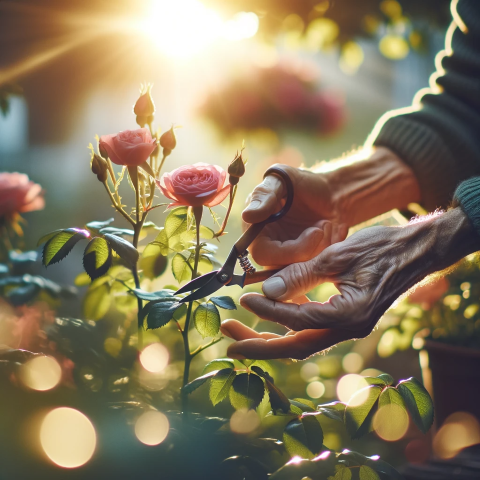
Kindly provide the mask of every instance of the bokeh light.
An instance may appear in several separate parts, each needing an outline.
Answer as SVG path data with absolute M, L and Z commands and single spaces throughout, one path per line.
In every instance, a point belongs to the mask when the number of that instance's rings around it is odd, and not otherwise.
M 409 46 L 406 40 L 402 36 L 389 34 L 384 36 L 380 41 L 379 48 L 382 54 L 386 57 L 393 60 L 400 60 L 404 58 L 408 55 L 409 51 Z
M 323 396 L 325 392 L 325 386 L 322 382 L 318 381 L 313 381 L 307 385 L 306 390 L 307 395 L 311 398 L 319 398 Z
M 60 382 L 62 373 L 61 368 L 57 361 L 53 357 L 45 356 L 37 356 L 23 364 L 20 370 L 20 379 L 23 384 L 29 388 L 39 391 L 44 391 L 52 389 Z
M 254 12 L 239 12 L 230 20 L 224 23 L 222 31 L 223 37 L 228 40 L 235 41 L 253 37 L 257 33 L 259 25 L 259 18 Z
M 319 367 L 316 363 L 312 362 L 307 362 L 301 367 L 300 374 L 301 378 L 306 382 L 310 381 L 313 378 L 318 376 L 320 371 Z
M 337 393 L 338 399 L 342 402 L 347 403 L 351 406 L 356 406 L 360 405 L 366 401 L 368 397 L 368 390 L 366 389 L 361 392 L 358 391 L 368 386 L 368 384 L 362 376 L 355 374 L 348 374 L 342 377 L 341 377 L 337 385 Z M 358 392 L 360 392 L 353 399 L 352 396 Z
M 230 429 L 234 432 L 240 434 L 248 434 L 256 430 L 260 425 L 260 420 L 258 415 L 255 410 L 240 409 L 234 412 L 230 420 Z
M 361 371 L 364 363 L 361 355 L 355 352 L 351 352 L 343 357 L 342 364 L 344 370 L 348 373 L 357 373 Z
M 164 370 L 168 363 L 169 359 L 169 355 L 168 351 L 165 346 L 159 343 L 153 343 L 144 348 L 140 355 L 140 362 L 144 369 L 152 373 L 158 373 Z
M 96 435 L 95 430 L 90 420 L 82 413 L 74 409 L 65 407 L 61 407 L 53 410 L 48 413 L 43 420 L 40 430 L 40 443 L 46 455 L 57 465 L 66 468 L 74 468 L 82 466 L 89 461 L 95 451 L 96 443 Z
M 404 437 L 408 429 L 409 423 L 409 418 L 405 409 L 398 405 L 393 403 L 382 406 L 375 414 L 373 420 L 373 427 L 377 435 L 383 440 L 392 442 L 397 441 Z
M 164 441 L 168 434 L 170 425 L 167 417 L 163 413 L 156 411 L 149 411 L 142 414 L 137 420 L 135 424 L 135 434 L 139 441 L 146 445 L 152 446 L 157 445 Z
M 433 449 L 435 454 L 442 459 L 448 459 L 453 457 L 461 450 L 467 447 L 480 443 L 480 426 L 478 421 L 472 414 L 465 412 L 456 412 L 448 417 L 445 422 L 435 436 L 433 443 Z

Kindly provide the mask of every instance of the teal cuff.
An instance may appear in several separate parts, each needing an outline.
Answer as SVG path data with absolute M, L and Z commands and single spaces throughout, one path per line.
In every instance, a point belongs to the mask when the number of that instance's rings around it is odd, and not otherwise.
M 459 205 L 468 217 L 477 234 L 480 236 L 480 177 L 474 177 L 461 183 L 457 188 L 454 195 L 454 205 Z

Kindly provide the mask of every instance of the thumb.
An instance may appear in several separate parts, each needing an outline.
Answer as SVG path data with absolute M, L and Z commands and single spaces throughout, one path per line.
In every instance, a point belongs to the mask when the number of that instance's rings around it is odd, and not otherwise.
M 258 223 L 264 220 L 281 209 L 282 205 L 281 200 L 285 193 L 285 188 L 280 178 L 275 175 L 267 175 L 262 183 L 257 186 L 252 193 L 249 205 L 244 209 L 242 216 L 244 221 L 251 224 L 254 223 Z
M 292 264 L 282 270 L 278 273 L 267 280 L 263 284 L 262 289 L 265 296 L 273 300 L 285 301 L 299 297 L 310 291 L 321 282 L 321 278 L 317 269 L 315 259 L 309 261 Z

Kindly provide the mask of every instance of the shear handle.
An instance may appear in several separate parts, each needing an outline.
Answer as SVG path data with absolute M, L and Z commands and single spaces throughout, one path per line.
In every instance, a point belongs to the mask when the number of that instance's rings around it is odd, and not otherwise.
M 280 211 L 270 216 L 265 220 L 261 222 L 252 225 L 246 230 L 235 244 L 237 251 L 241 254 L 246 251 L 249 246 L 255 239 L 266 225 L 282 218 L 289 210 L 293 202 L 294 194 L 294 190 L 293 183 L 287 172 L 278 166 L 272 166 L 264 173 L 264 178 L 269 175 L 277 175 L 283 180 L 286 187 L 287 193 L 286 203 Z

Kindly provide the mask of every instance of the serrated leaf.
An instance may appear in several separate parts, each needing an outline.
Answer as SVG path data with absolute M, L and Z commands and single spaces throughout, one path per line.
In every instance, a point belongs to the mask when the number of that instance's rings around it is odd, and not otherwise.
M 217 371 L 213 371 L 195 379 L 186 385 L 182 388 L 182 391 L 188 394 L 192 393 L 195 390 L 205 383 L 208 380 L 214 376 L 219 372 Z
M 352 473 L 350 469 L 344 465 L 337 465 L 335 475 L 331 478 L 334 480 L 351 480 L 352 478 Z
M 265 360 L 253 360 L 251 364 L 252 366 L 254 365 L 260 368 L 271 376 L 273 377 L 275 373 L 275 370 L 273 366 L 269 361 Z
M 367 377 L 363 377 L 364 381 L 369 385 L 385 386 L 387 385 L 384 379 L 377 377 L 373 377 L 365 376 Z
M 201 225 L 200 228 L 200 237 L 207 240 L 212 239 L 214 236 L 215 232 L 211 229 L 210 228 L 203 225 Z
M 59 229 L 42 236 L 38 241 L 37 243 L 37 247 L 45 243 L 56 235 L 57 233 L 62 232 L 63 232 L 63 229 Z
M 322 413 L 326 417 L 334 420 L 343 422 L 344 420 L 345 409 L 346 405 L 344 403 L 336 401 L 338 402 L 333 402 L 328 404 L 318 405 L 317 410 Z
M 169 251 L 170 251 L 169 246 L 169 241 L 164 228 L 162 226 L 162 228 L 157 236 L 153 242 L 147 246 L 146 250 L 149 248 L 150 245 L 154 245 L 158 247 L 160 249 L 160 253 L 165 256 L 168 255 Z M 146 251 L 145 252 L 146 255 Z
M 269 380 L 265 377 L 265 383 L 269 396 L 270 404 L 274 413 L 280 410 L 284 413 L 288 413 L 290 410 L 290 404 L 289 400 L 283 392 Z
M 212 262 L 204 255 L 201 255 L 197 266 L 197 273 L 201 275 L 211 272 L 213 268 Z M 194 255 L 190 255 L 189 263 L 193 271 L 194 265 Z
M 235 370 L 231 368 L 225 368 L 218 371 L 216 375 L 212 377 L 210 384 L 209 397 L 214 407 L 215 406 L 227 397 L 231 386 L 236 376 Z
M 113 216 L 112 218 L 109 219 L 105 221 L 93 221 L 86 224 L 86 228 L 97 230 L 97 231 L 101 229 L 109 226 L 114 220 Z
M 164 326 L 172 319 L 175 312 L 182 305 L 177 302 L 158 302 L 153 305 L 150 309 L 147 316 L 147 329 L 154 329 L 159 328 Z
M 378 406 L 380 408 L 386 405 L 394 404 L 399 406 L 406 411 L 406 406 L 404 401 L 398 390 L 395 388 L 390 386 L 385 388 L 380 395 L 379 400 Z
M 228 296 L 219 296 L 217 297 L 212 297 L 211 296 L 210 301 L 219 307 L 223 309 L 232 310 L 236 310 L 237 308 L 232 298 Z
M 359 476 L 360 480 L 380 480 L 380 478 L 378 474 L 371 468 L 365 465 L 361 465 L 359 471 Z
M 187 230 L 187 207 L 179 207 L 172 209 L 166 218 L 165 223 L 165 231 L 167 238 L 175 237 L 181 234 Z
M 296 400 L 290 400 L 290 404 L 294 407 L 296 408 L 295 413 L 299 412 L 300 415 L 304 412 L 315 412 L 316 410 L 310 406 L 302 402 L 295 399 Z M 294 411 L 293 409 L 292 407 L 292 411 Z
M 90 237 L 89 231 L 73 228 L 61 231 L 48 240 L 43 249 L 43 265 L 46 267 L 60 261 L 68 255 L 78 241 Z
M 176 280 L 180 283 L 191 280 L 192 274 L 192 270 L 186 258 L 182 254 L 178 253 L 172 258 L 172 272 Z
M 104 236 L 114 251 L 125 261 L 128 266 L 135 266 L 139 258 L 139 253 L 135 247 L 129 242 L 121 237 L 107 233 Z
M 423 433 L 427 432 L 433 423 L 434 417 L 434 407 L 433 402 L 429 394 L 422 384 L 417 380 L 412 377 L 408 379 L 400 381 L 397 387 L 398 391 L 405 402 L 407 408 L 411 415 L 414 422 Z
M 297 455 L 303 458 L 312 459 L 323 449 L 323 432 L 322 428 L 317 420 L 313 415 L 299 419 L 292 419 L 286 426 L 283 433 L 283 441 L 288 452 L 292 457 Z
M 165 289 L 154 292 L 148 292 L 144 290 L 135 288 L 133 291 L 134 295 L 142 300 L 151 301 L 166 299 L 172 297 L 172 301 L 175 292 L 169 289 Z
M 102 276 L 108 271 L 112 263 L 112 254 L 110 246 L 104 238 L 100 237 L 94 237 L 88 244 L 84 252 L 83 261 L 84 268 L 89 277 L 93 280 Z
M 203 338 L 210 336 L 215 336 L 219 332 L 220 328 L 221 321 L 219 312 L 215 305 L 208 303 L 203 303 L 197 307 L 194 313 L 194 321 L 195 327 L 200 334 L 201 334 Z
M 394 382 L 394 378 L 390 375 L 386 373 L 384 373 L 379 375 L 378 374 L 378 378 L 383 380 L 384 381 L 386 385 L 392 385 Z
M 316 410 L 316 405 L 311 400 L 300 398 L 294 398 L 293 400 L 309 407 L 314 411 Z
M 108 284 L 105 283 L 96 288 L 89 289 L 86 294 L 83 301 L 83 311 L 84 315 L 87 320 L 99 320 L 104 317 L 110 308 L 111 302 L 110 288 Z
M 223 359 L 217 359 L 213 360 L 206 364 L 204 368 L 203 369 L 202 374 L 204 374 L 214 370 L 230 369 L 234 369 L 234 362 L 229 359 L 225 358 Z
M 372 385 L 357 392 L 350 400 L 345 409 L 345 423 L 347 431 L 353 440 L 368 432 L 370 422 L 374 412 L 374 408 L 382 391 L 382 388 L 378 386 Z M 368 397 L 359 406 L 351 406 L 357 404 L 359 396 L 364 396 L 367 389 Z
M 264 384 L 260 377 L 254 374 L 242 373 L 243 374 L 238 374 L 234 380 L 229 392 L 230 401 L 233 407 L 237 410 L 243 408 L 254 409 L 259 405 L 263 398 L 264 394 Z

